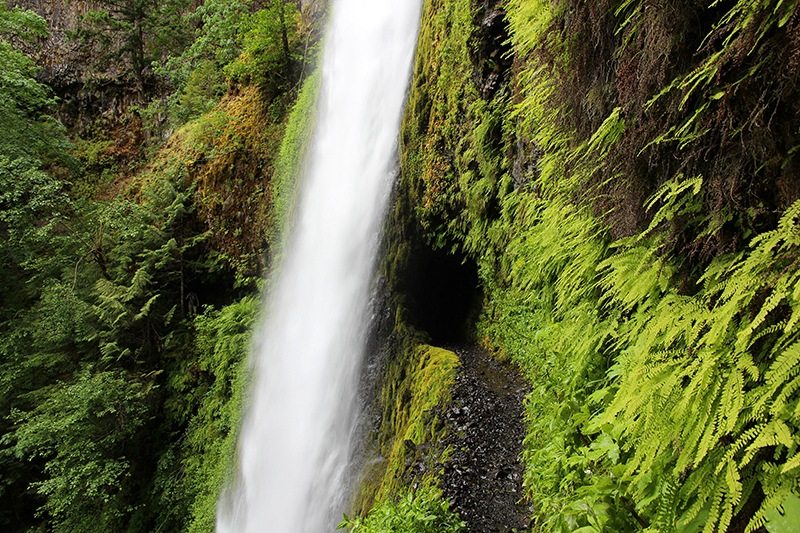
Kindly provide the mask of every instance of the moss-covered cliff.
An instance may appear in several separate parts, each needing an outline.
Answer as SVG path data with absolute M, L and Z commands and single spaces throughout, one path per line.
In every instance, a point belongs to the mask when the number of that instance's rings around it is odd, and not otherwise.
M 529 430 L 525 451 L 527 496 L 532 502 L 536 530 L 754 531 L 765 526 L 783 532 L 779 511 L 798 516 L 798 470 L 797 245 L 797 113 L 798 7 L 796 2 L 586 2 L 513 0 L 504 4 L 426 1 L 415 73 L 401 137 L 403 172 L 394 209 L 399 225 L 390 225 L 389 275 L 412 324 L 429 326 L 413 297 L 418 280 L 399 267 L 441 250 L 478 269 L 483 300 L 471 335 L 501 357 L 508 357 L 524 368 L 535 390 L 528 398 Z

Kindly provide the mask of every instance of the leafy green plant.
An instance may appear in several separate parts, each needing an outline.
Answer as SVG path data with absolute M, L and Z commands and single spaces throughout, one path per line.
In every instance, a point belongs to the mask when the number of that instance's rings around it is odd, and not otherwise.
M 747 519 L 749 532 L 764 523 L 766 510 L 777 506 L 798 487 L 800 461 L 797 438 L 798 379 L 798 283 L 798 202 L 784 214 L 777 229 L 754 237 L 748 254 L 720 259 L 711 265 L 702 279 L 704 288 L 697 296 L 685 296 L 663 284 L 654 290 L 637 288 L 659 283 L 670 271 L 657 260 L 640 260 L 637 268 L 628 271 L 628 253 L 610 258 L 609 290 L 614 300 L 635 312 L 619 341 L 628 346 L 613 372 L 621 378 L 614 402 L 597 422 L 622 424 L 621 439 L 631 456 L 622 477 L 638 487 L 634 494 L 641 498 L 648 489 L 654 469 L 675 486 L 670 513 L 674 513 L 678 524 L 686 524 L 704 512 L 706 531 L 725 530 L 751 498 L 761 502 Z M 639 295 L 637 307 L 630 307 L 630 294 Z M 657 520 L 667 522 L 659 508 Z M 636 247 L 640 258 L 648 252 Z M 624 267 L 626 275 L 613 271 Z
M 781 513 L 774 509 L 767 510 L 768 521 L 765 526 L 769 533 L 792 533 L 796 532 L 800 521 L 800 498 L 791 493 L 782 506 L 785 512 Z
M 223 74 L 212 61 L 205 60 L 200 63 L 189 76 L 180 94 L 176 114 L 176 119 L 179 123 L 183 123 L 210 111 L 220 100 L 227 90 L 228 85 Z
M 273 91 L 284 91 L 292 87 L 295 81 L 294 55 L 299 43 L 297 36 L 299 13 L 294 3 L 275 0 L 265 8 L 255 13 L 247 25 L 241 28 L 243 45 L 242 53 L 237 59 L 226 66 L 224 70 L 227 75 L 236 80 L 248 80 L 253 84 L 266 85 Z
M 191 43 L 182 53 L 170 56 L 165 62 L 163 67 L 156 68 L 157 72 L 168 77 L 176 90 L 176 97 L 180 96 L 193 73 L 201 64 L 208 63 L 213 70 L 218 71 L 237 58 L 241 51 L 243 33 L 242 28 L 247 24 L 251 2 L 244 0 L 227 1 L 219 0 L 207 0 L 192 13 L 187 13 L 186 18 L 199 27 L 193 36 Z
M 252 330 L 258 317 L 260 297 L 249 296 L 218 311 L 208 308 L 194 320 L 197 331 L 195 347 L 198 357 L 187 370 L 190 376 L 199 374 L 207 376 L 203 393 L 198 399 L 197 411 L 184 412 L 185 405 L 181 403 L 170 405 L 171 409 L 177 409 L 186 417 L 191 417 L 187 438 L 183 443 L 183 461 L 182 470 L 188 477 L 186 482 L 189 504 L 188 523 L 183 526 L 187 532 L 205 532 L 213 529 L 218 498 L 225 483 L 229 482 L 232 474 L 248 376 L 246 358 L 250 346 Z M 180 394 L 175 397 L 177 402 L 182 402 L 181 398 L 198 385 L 185 375 L 175 374 L 171 386 Z
M 63 532 L 83 531 L 98 532 L 119 528 L 121 518 L 131 510 L 122 488 L 131 475 L 132 465 L 127 456 L 135 447 L 134 439 L 148 412 L 147 397 L 154 376 L 138 376 L 116 371 L 104 372 L 86 366 L 72 381 L 56 383 L 52 388 L 38 391 L 43 400 L 30 412 L 13 411 L 12 416 L 18 425 L 13 435 L 15 453 L 19 458 L 45 460 L 46 479 L 31 484 L 47 500 L 42 508 L 53 520 L 54 531 Z
M 0 7 L 0 128 L 4 133 L 0 141 L 0 154 L 13 160 L 24 158 L 48 164 L 56 163 L 73 170 L 77 167 L 69 154 L 69 145 L 62 124 L 47 113 L 55 104 L 51 90 L 36 79 L 36 64 L 19 50 L 19 45 L 48 35 L 46 21 L 32 11 L 16 7 L 8 9 L 4 2 Z
M 430 485 L 425 485 L 412 492 L 391 498 L 373 508 L 365 518 L 357 518 L 351 519 L 345 515 L 344 520 L 336 529 L 347 529 L 352 533 L 456 533 L 463 530 L 466 524 L 459 520 L 458 516 L 449 510 L 449 502 L 443 499 L 440 490 Z

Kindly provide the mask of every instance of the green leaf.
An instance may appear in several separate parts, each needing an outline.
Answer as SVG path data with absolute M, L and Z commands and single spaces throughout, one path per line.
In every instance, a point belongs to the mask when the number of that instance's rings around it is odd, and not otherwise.
M 768 521 L 765 526 L 769 533 L 800 533 L 800 498 L 793 494 L 789 494 L 783 505 L 784 513 L 782 514 L 776 509 L 769 509 L 765 510 Z

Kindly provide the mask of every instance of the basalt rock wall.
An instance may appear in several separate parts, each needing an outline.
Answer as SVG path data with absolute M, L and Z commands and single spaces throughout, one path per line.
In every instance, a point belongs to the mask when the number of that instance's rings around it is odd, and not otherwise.
M 93 126 L 99 119 L 105 128 L 114 129 L 124 118 L 130 116 L 130 108 L 138 103 L 135 85 L 127 65 L 119 63 L 110 64 L 100 69 L 95 66 L 99 47 L 92 43 L 82 43 L 70 34 L 78 29 L 81 18 L 91 11 L 99 7 L 98 3 L 79 0 L 23 0 L 15 3 L 21 8 L 32 10 L 44 18 L 48 25 L 49 35 L 25 50 L 39 65 L 38 78 L 52 88 L 59 101 L 57 116 L 72 132 L 86 139 L 93 134 Z M 146 72 L 146 90 L 157 92 L 160 85 L 150 72 Z M 120 142 L 133 145 L 141 142 L 140 133 L 128 132 Z

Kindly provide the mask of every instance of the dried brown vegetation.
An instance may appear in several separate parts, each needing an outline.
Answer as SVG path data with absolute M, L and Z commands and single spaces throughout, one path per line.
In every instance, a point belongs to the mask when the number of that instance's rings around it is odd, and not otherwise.
M 252 85 L 241 89 L 239 94 L 225 102 L 213 113 L 195 126 L 193 160 L 189 166 L 190 175 L 198 182 L 199 214 L 211 231 L 212 244 L 230 262 L 236 265 L 244 274 L 259 274 L 264 266 L 260 251 L 267 247 L 265 242 L 271 227 L 272 220 L 269 213 L 271 202 L 271 178 L 284 127 L 285 112 L 281 105 L 280 97 L 269 98 Z

